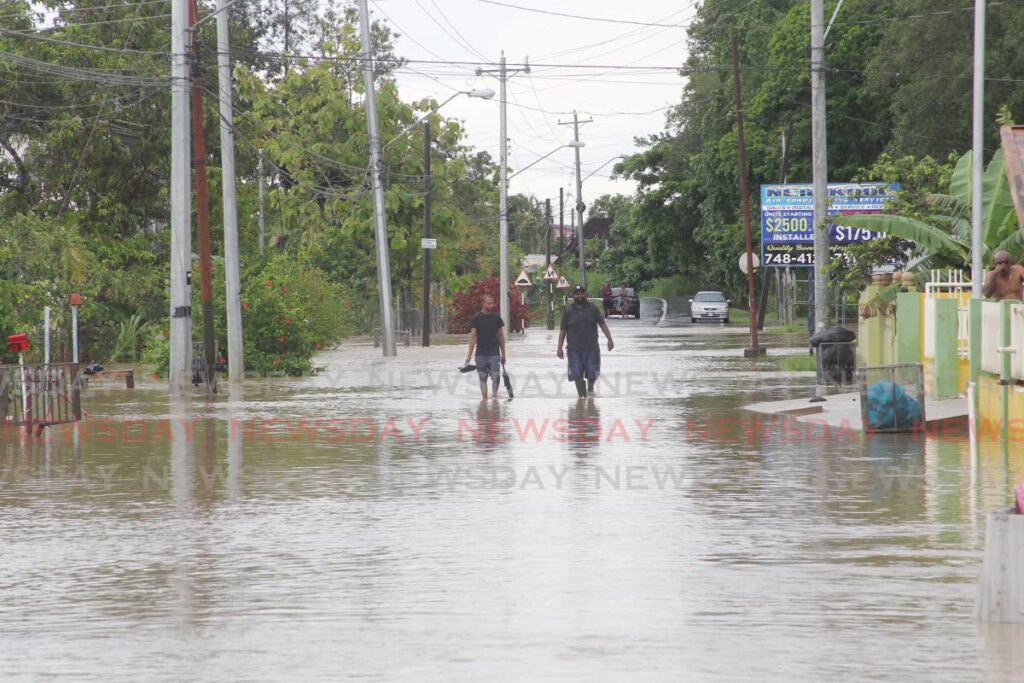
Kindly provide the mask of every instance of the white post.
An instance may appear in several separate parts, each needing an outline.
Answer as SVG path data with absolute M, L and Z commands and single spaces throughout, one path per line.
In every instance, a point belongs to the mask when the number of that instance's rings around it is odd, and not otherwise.
M 50 344 L 51 309 L 52 308 L 47 305 L 44 309 L 44 364 L 48 370 L 50 362 L 51 353 Z
M 812 98 L 812 161 L 814 208 L 814 311 L 816 331 L 825 329 L 828 325 L 829 308 L 828 303 L 828 282 L 825 268 L 830 260 L 828 237 L 827 151 L 826 120 L 825 63 L 823 0 L 811 0 L 811 64 Z
M 24 354 L 19 351 L 19 364 L 22 388 L 22 418 L 28 427 L 29 433 L 31 433 L 31 427 L 29 422 L 28 424 L 28 394 L 29 396 L 27 378 L 24 363 Z
M 379 289 L 379 300 L 382 328 L 382 338 L 383 356 L 397 356 L 391 306 L 391 287 L 388 248 L 388 236 L 386 224 L 386 210 L 381 173 L 381 144 L 376 111 L 372 54 L 367 0 L 360 0 L 360 25 L 369 144 L 370 148 L 370 164 L 374 198 L 376 230 L 375 234 Z
M 499 299 L 500 303 L 500 315 L 506 326 L 506 330 L 511 329 L 509 316 L 508 275 L 508 200 L 507 129 L 507 100 L 506 83 L 507 79 L 506 58 L 502 51 L 500 62 L 499 74 L 500 90 L 500 125 L 499 129 L 500 143 L 499 217 L 500 271 L 499 277 L 500 285 Z
M 188 389 L 190 381 L 192 347 L 191 336 L 191 295 L 189 277 L 191 266 L 191 196 L 190 188 L 191 172 L 190 156 L 189 67 L 186 51 L 186 34 L 188 30 L 187 0 L 172 0 L 172 25 L 171 48 L 172 53 L 171 150 L 171 200 L 170 340 L 169 389 L 171 393 L 182 393 Z
M 236 193 L 235 154 L 232 97 L 228 10 L 228 0 L 217 0 L 217 32 L 218 56 L 219 97 L 223 183 L 222 188 L 227 321 L 228 363 L 229 382 L 238 382 L 244 380 L 244 353 L 240 290 L 240 274 Z
M 72 321 L 71 332 L 72 354 L 72 362 L 76 364 L 79 362 L 78 333 L 78 317 L 77 313 L 78 307 L 76 304 L 71 306 Z
M 972 278 L 972 298 L 981 298 L 984 274 L 982 257 L 984 224 L 983 215 L 984 129 L 984 82 L 985 66 L 984 62 L 985 46 L 985 18 L 986 5 L 985 0 L 975 0 L 973 106 L 972 197 L 972 256 L 971 260 Z
M 1006 511 L 989 512 L 987 516 L 983 562 L 976 602 L 976 616 L 980 621 L 995 622 L 1024 623 L 1024 552 L 1024 515 Z

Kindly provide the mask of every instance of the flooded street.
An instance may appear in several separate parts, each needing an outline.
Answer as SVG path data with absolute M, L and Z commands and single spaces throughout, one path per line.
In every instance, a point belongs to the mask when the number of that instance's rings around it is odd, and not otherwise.
M 75 680 L 687 680 L 1018 680 L 1024 667 L 1024 628 L 978 625 L 973 615 L 986 512 L 1006 505 L 1008 486 L 1024 476 L 1024 453 L 985 452 L 973 463 L 966 439 L 819 432 L 742 411 L 748 403 L 812 395 L 813 376 L 780 371 L 776 359 L 743 360 L 743 329 L 659 323 L 659 300 L 644 298 L 642 320 L 609 321 L 617 349 L 604 355 L 596 399 L 579 400 L 554 352 L 557 333 L 534 327 L 510 341 L 508 369 L 516 385 L 516 399 L 481 402 L 475 374 L 458 374 L 466 347 L 399 347 L 399 357 L 385 362 L 370 344 L 347 344 L 318 358 L 325 371 L 313 378 L 254 381 L 214 399 L 170 400 L 155 381 L 131 391 L 92 386 L 82 399 L 88 419 L 30 443 L 7 431 L 0 446 L 0 678 L 9 681 L 65 677 Z M 802 336 L 767 338 L 772 353 L 800 353 Z

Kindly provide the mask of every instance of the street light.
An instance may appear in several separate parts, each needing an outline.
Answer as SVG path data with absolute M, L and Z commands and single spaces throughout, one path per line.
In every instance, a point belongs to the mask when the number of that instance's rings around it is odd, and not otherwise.
M 432 114 L 435 113 L 444 106 L 460 95 L 465 95 L 472 98 L 492 99 L 496 92 L 492 89 L 475 89 L 473 90 L 456 92 L 438 105 L 405 127 L 397 135 L 384 145 L 382 149 L 386 149 Z
M 509 180 L 522 173 L 538 163 L 548 158 L 558 151 L 566 147 L 573 148 L 580 148 L 585 147 L 585 142 L 572 140 L 562 145 L 560 145 L 546 154 L 540 157 L 523 168 L 509 176 Z
M 628 158 L 624 155 L 617 155 L 604 162 L 597 168 L 584 177 L 581 182 L 584 182 L 606 166 L 613 161 L 617 159 L 623 159 Z

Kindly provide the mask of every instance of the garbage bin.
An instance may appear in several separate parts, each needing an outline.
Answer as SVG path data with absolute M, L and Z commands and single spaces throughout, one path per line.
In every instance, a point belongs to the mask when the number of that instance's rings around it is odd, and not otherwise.
M 924 430 L 926 421 L 923 366 L 919 364 L 898 364 L 881 366 L 869 366 L 858 369 L 858 380 L 860 389 L 863 426 L 866 432 L 911 432 Z
M 809 345 L 815 349 L 816 360 L 817 384 L 836 387 L 853 385 L 855 381 L 856 351 L 856 333 L 843 327 L 834 327 L 815 333 L 808 341 Z
M 853 386 L 856 381 L 856 342 L 849 341 L 847 342 L 820 342 L 817 347 L 816 360 L 817 383 L 826 386 Z

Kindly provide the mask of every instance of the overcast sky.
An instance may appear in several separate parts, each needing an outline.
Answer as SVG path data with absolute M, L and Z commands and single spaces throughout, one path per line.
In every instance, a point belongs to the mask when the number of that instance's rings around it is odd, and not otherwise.
M 582 176 L 598 171 L 583 183 L 583 197 L 587 203 L 604 193 L 633 194 L 634 184 L 609 178 L 614 161 L 596 170 L 615 156 L 635 152 L 634 138 L 664 131 L 666 108 L 679 102 L 684 81 L 676 72 L 667 68 L 611 72 L 591 66 L 679 67 L 685 58 L 686 28 L 679 26 L 638 26 L 547 15 L 471 0 L 370 0 L 371 15 L 388 22 L 399 35 L 396 53 L 414 62 L 397 75 L 401 93 L 407 102 L 433 96 L 439 103 L 458 90 L 499 87 L 496 77 L 474 75 L 475 65 L 420 64 L 415 60 L 497 62 L 503 49 L 511 66 L 519 66 L 527 56 L 533 66 L 529 75 L 518 73 L 508 81 L 508 127 L 511 174 L 572 139 L 572 126 L 558 126 L 559 121 L 572 121 L 572 109 L 593 122 L 580 126 Z M 694 0 L 643 0 L 632 4 L 607 0 L 506 0 L 510 4 L 570 14 L 638 22 L 688 25 L 695 13 Z M 510 180 L 510 192 L 552 198 L 556 218 L 559 187 L 574 191 L 573 150 L 566 147 Z M 497 162 L 499 139 L 499 109 L 497 96 L 489 101 L 458 96 L 443 108 L 440 113 L 465 121 L 470 145 L 490 151 Z

